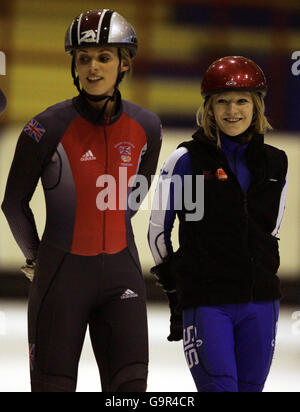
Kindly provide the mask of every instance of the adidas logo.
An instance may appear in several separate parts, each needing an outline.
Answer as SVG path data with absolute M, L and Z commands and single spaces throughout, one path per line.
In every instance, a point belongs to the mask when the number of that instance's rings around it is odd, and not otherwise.
M 138 297 L 138 294 L 137 294 L 131 290 L 129 289 L 128 289 L 122 294 L 121 298 L 122 300 L 125 299 L 131 298 Z
M 91 150 L 90 150 L 84 154 L 81 158 L 80 161 L 89 161 L 96 160 L 96 158 L 93 154 Z

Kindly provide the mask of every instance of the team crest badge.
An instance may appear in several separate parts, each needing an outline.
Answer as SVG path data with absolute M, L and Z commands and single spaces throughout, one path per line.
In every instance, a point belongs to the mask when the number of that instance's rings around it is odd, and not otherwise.
M 131 160 L 132 162 L 132 152 L 135 147 L 131 142 L 121 142 L 114 146 L 118 150 L 120 154 L 121 166 L 130 166 L 132 165 Z

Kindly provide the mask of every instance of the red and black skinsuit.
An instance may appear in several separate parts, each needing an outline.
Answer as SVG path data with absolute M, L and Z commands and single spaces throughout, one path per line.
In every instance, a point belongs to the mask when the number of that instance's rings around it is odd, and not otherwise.
M 76 387 L 78 364 L 87 326 L 89 325 L 91 339 L 100 372 L 103 391 L 141 391 L 146 389 L 148 361 L 148 343 L 145 289 L 130 220 L 134 212 L 126 204 L 131 189 L 128 185 L 129 179 L 134 180 L 136 175 L 144 175 L 150 187 L 151 176 L 155 174 L 161 143 L 161 122 L 154 113 L 124 100 L 118 94 L 116 115 L 104 123 L 98 111 L 92 108 L 82 95 L 75 98 L 56 104 L 37 116 L 26 125 L 20 136 L 8 179 L 5 196 L 2 207 L 17 243 L 28 260 L 37 259 L 35 275 L 30 291 L 28 317 L 32 391 L 74 391 Z M 40 241 L 29 204 L 40 177 L 44 190 L 47 213 L 45 230 Z M 98 180 L 107 175 L 116 182 L 116 208 L 99 207 L 99 196 L 106 197 Z M 119 188 L 121 185 L 124 199 L 119 198 Z

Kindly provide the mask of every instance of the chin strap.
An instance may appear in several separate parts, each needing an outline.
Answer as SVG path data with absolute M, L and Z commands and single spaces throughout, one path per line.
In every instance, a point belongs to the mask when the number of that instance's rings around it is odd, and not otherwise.
M 106 100 L 106 101 L 103 106 L 99 113 L 99 121 L 104 120 L 105 116 L 106 109 L 109 102 L 114 100 L 115 98 L 116 90 L 118 89 L 115 89 L 113 94 L 112 96 L 106 95 L 92 95 L 88 93 L 83 89 L 81 89 L 80 85 L 79 76 L 76 76 L 75 67 L 75 56 L 73 55 L 71 67 L 71 71 L 73 79 L 73 82 L 77 89 L 80 95 L 87 99 L 94 102 L 98 102 Z

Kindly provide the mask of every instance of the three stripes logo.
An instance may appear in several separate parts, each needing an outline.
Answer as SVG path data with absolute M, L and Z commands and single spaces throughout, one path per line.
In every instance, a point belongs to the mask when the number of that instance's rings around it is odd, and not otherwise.
M 93 154 L 91 150 L 90 150 L 84 154 L 81 158 L 80 161 L 82 162 L 96 160 L 96 158 Z
M 131 298 L 138 297 L 138 294 L 129 289 L 127 289 L 121 296 L 121 298 L 122 300 Z

